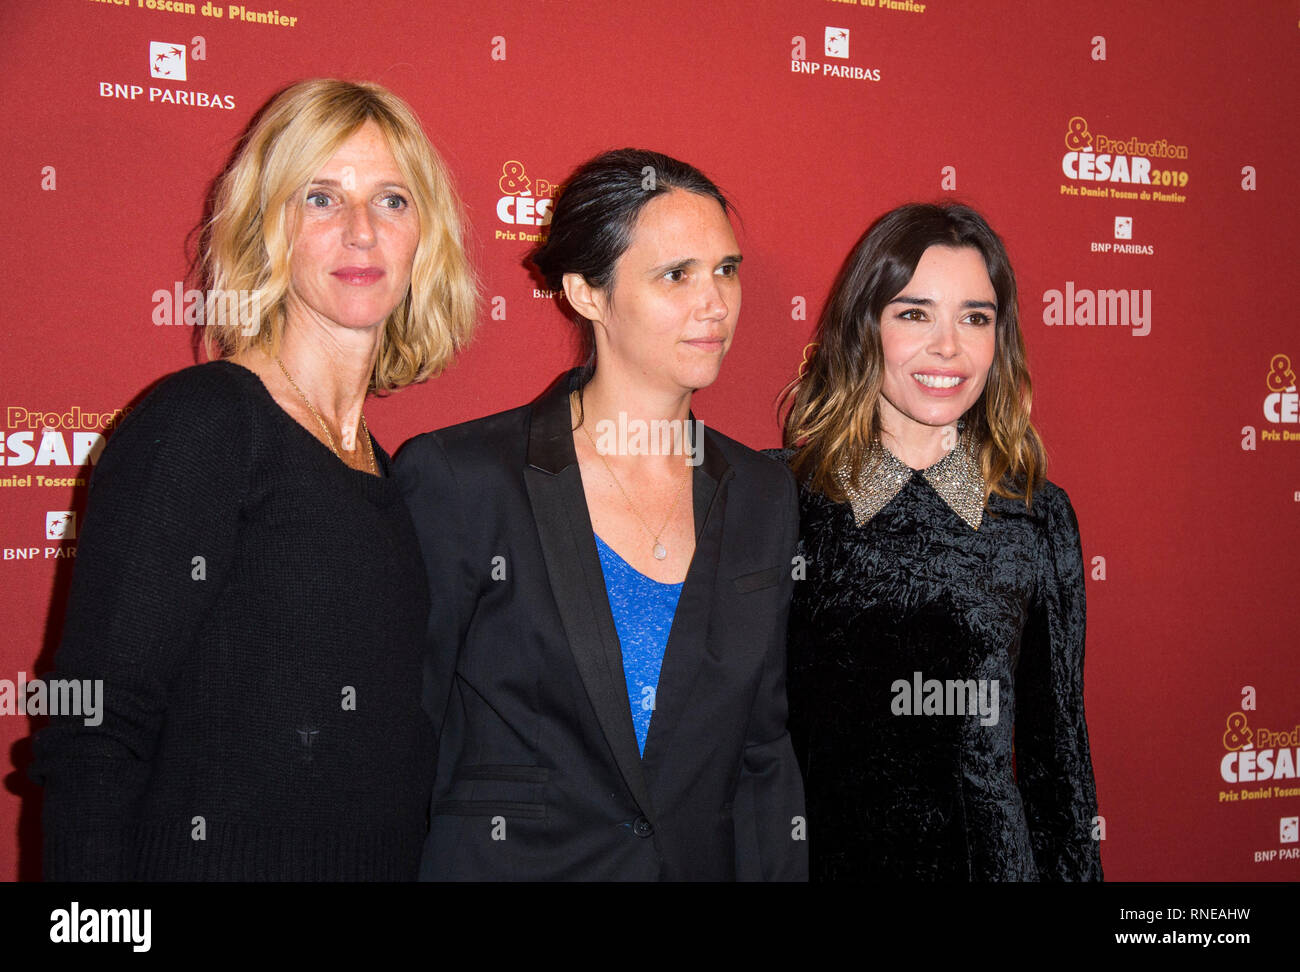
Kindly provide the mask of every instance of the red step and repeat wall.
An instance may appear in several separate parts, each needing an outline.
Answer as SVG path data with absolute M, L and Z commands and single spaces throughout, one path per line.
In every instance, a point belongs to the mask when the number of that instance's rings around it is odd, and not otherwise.
M 984 211 L 1007 242 L 1019 278 L 1023 327 L 1035 384 L 1034 417 L 1049 447 L 1051 478 L 1070 492 L 1080 520 L 1089 579 L 1086 702 L 1098 783 L 1105 872 L 1113 880 L 1295 880 L 1300 877 L 1300 588 L 1300 330 L 1296 303 L 1300 6 L 1295 0 L 1052 3 L 966 0 L 508 0 L 254 0 L 246 5 L 164 0 L 51 0 L 0 9 L 0 104 L 4 116 L 1 264 L 9 268 L 0 375 L 1 719 L 0 878 L 40 877 L 40 790 L 25 778 L 37 716 L 23 711 L 21 683 L 51 669 L 94 459 L 129 407 L 156 378 L 196 361 L 186 272 L 207 191 L 255 111 L 288 82 L 318 75 L 378 81 L 410 101 L 453 170 L 472 225 L 470 248 L 486 292 L 477 340 L 443 377 L 370 404 L 370 425 L 390 451 L 413 434 L 524 403 L 573 359 L 576 348 L 561 312 L 521 262 L 547 225 L 550 202 L 570 170 L 597 151 L 630 145 L 661 150 L 704 168 L 737 203 L 744 260 L 741 327 L 718 384 L 698 395 L 697 415 L 756 448 L 779 444 L 775 396 L 797 369 L 834 273 L 875 216 L 907 200 L 961 199 Z

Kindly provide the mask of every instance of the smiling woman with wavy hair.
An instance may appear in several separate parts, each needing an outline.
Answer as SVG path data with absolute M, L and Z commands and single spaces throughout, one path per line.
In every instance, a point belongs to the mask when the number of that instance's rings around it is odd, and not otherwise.
M 1102 877 L 1098 845 L 1090 836 L 1097 803 L 1083 707 L 1084 581 L 1078 524 L 1066 492 L 1045 479 L 1044 448 L 1030 420 L 1031 386 L 1017 314 L 1015 279 L 1004 246 L 982 216 L 966 206 L 911 204 L 880 217 L 850 254 L 821 317 L 807 368 L 787 390 L 786 458 L 800 484 L 801 548 L 807 575 L 795 588 L 789 630 L 790 729 L 805 773 L 813 879 L 958 880 L 1088 880 Z
M 803 376 L 788 388 L 790 407 L 785 424 L 786 444 L 807 443 L 791 463 L 796 476 L 831 498 L 844 502 L 846 494 L 837 470 L 844 466 L 854 481 L 871 472 L 863 465 L 873 457 L 872 443 L 880 441 L 884 365 L 881 346 L 881 320 L 888 302 L 907 285 L 926 250 L 931 246 L 970 247 L 982 254 L 997 303 L 994 356 L 981 397 L 964 415 L 964 424 L 973 442 L 987 492 L 1032 502 L 1032 493 L 1046 472 L 1046 454 L 1030 419 L 1032 389 L 1019 322 L 1015 278 L 1002 243 L 979 214 L 963 206 L 912 205 L 896 209 L 879 220 L 846 260 L 817 328 L 815 349 Z

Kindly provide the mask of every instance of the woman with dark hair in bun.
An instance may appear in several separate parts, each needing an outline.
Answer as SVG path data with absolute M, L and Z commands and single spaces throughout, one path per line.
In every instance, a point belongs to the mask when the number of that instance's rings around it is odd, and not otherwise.
M 822 315 L 806 371 L 790 389 L 786 456 L 801 487 L 801 550 L 808 568 L 793 597 L 789 646 L 791 727 L 806 776 L 813 879 L 925 881 L 1100 880 L 1102 873 L 1095 828 L 1096 798 L 1083 705 L 1084 585 L 1078 526 L 1067 493 L 1044 478 L 1045 451 L 1030 421 L 1031 387 L 1017 315 L 1015 278 L 1002 242 L 979 214 L 964 206 L 907 205 L 880 217 L 850 255 Z
M 740 304 L 740 254 L 722 193 L 695 168 L 657 153 L 625 149 L 599 156 L 575 172 L 557 201 L 549 234 L 533 257 L 549 288 L 562 289 L 584 343 L 584 361 L 530 405 L 418 437 L 404 447 L 396 466 L 423 548 L 432 596 L 425 703 L 441 730 L 437 783 L 421 875 L 429 879 L 610 880 L 804 879 L 801 781 L 785 723 L 785 634 L 797 524 L 794 483 L 785 468 L 692 419 L 691 393 L 714 382 L 733 337 Z

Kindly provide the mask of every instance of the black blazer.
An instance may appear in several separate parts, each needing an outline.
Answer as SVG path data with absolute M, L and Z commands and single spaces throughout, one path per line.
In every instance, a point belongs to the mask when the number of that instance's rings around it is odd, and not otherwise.
M 692 472 L 697 544 L 671 628 L 643 759 L 638 751 L 617 638 L 573 447 L 568 394 L 577 376 L 571 371 L 531 405 L 416 437 L 403 448 L 395 468 L 422 546 L 432 597 L 424 702 L 441 733 L 430 830 L 420 875 L 431 880 L 656 880 L 807 879 L 802 782 L 786 726 L 785 641 L 798 522 L 795 484 L 785 466 L 707 428 L 703 462 Z

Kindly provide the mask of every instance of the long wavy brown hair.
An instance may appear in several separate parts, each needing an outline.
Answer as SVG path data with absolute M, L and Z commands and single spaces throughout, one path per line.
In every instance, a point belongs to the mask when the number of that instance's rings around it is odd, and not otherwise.
M 1045 447 L 1030 420 L 1032 389 L 1018 317 L 1016 281 L 1002 241 L 978 212 L 961 204 L 911 204 L 894 209 L 876 221 L 853 249 L 840 273 L 817 325 L 815 347 L 804 370 L 783 392 L 785 445 L 798 448 L 791 465 L 797 479 L 837 503 L 848 500 L 839 473 L 846 465 L 850 479 L 873 475 L 872 445 L 880 442 L 880 411 L 884 366 L 879 320 L 886 305 L 907 287 L 923 254 L 930 246 L 971 247 L 981 252 L 998 301 L 994 356 L 982 395 L 964 416 L 964 432 L 973 444 L 985 482 L 985 503 L 992 493 L 1032 504 L 1032 491 L 1043 483 L 1046 467 Z

